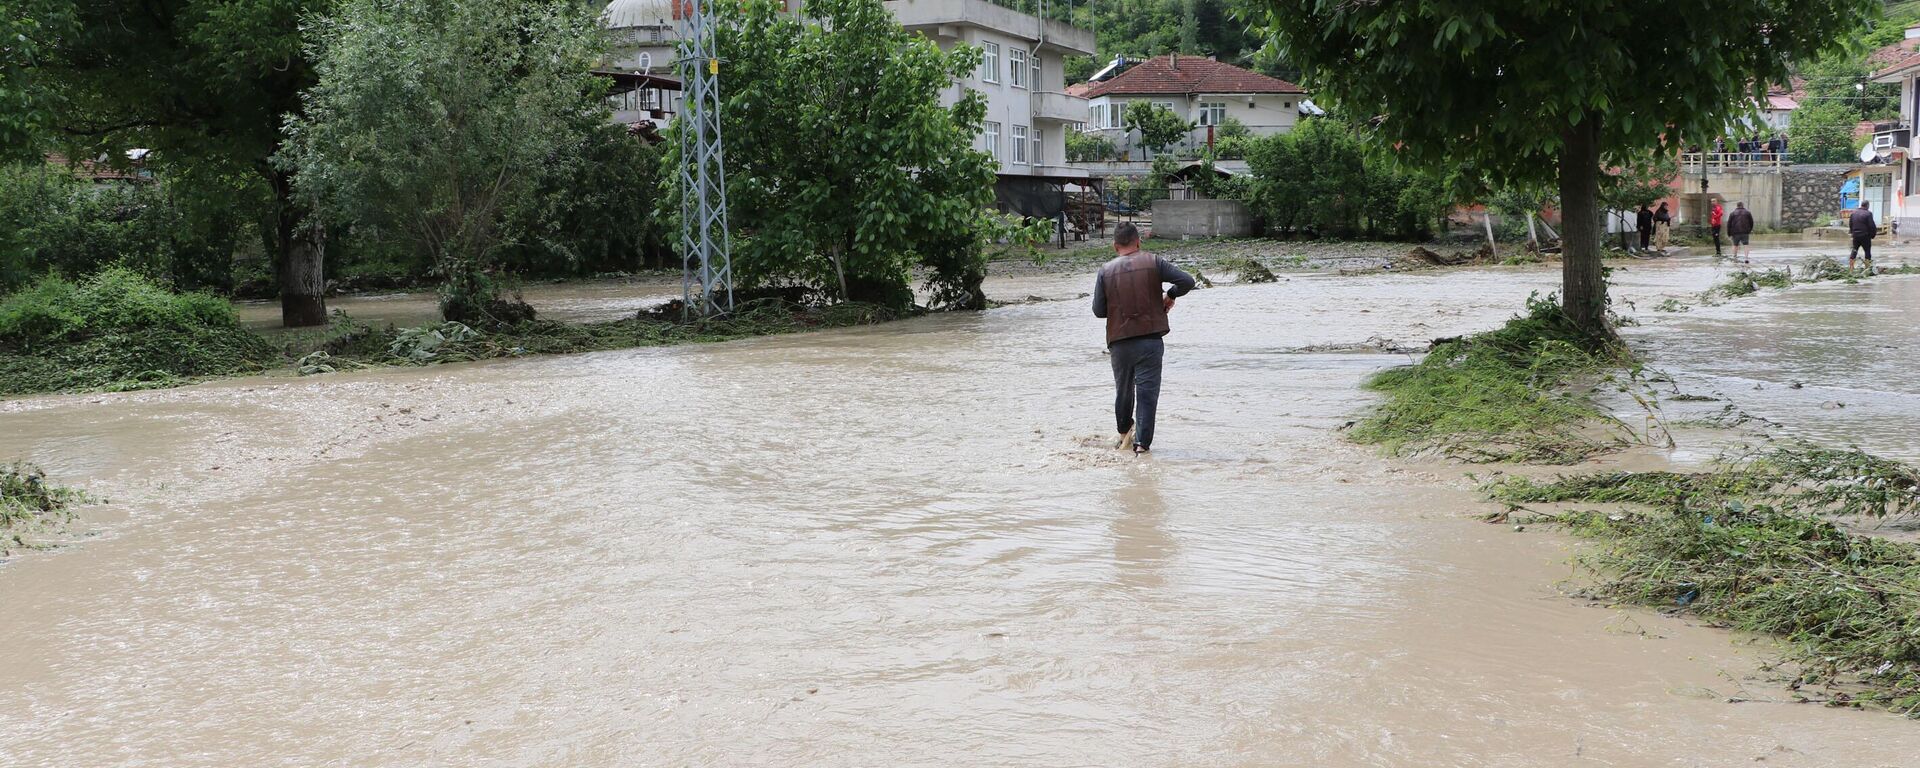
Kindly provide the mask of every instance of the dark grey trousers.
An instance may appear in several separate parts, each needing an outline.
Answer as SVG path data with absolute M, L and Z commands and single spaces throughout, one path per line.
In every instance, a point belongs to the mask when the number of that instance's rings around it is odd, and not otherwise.
M 1872 251 L 1872 237 L 1852 237 L 1852 246 L 1850 250 L 1849 257 L 1850 261 L 1854 259 L 1861 251 L 1864 251 L 1866 261 L 1871 262 L 1873 258 Z
M 1108 347 L 1116 386 L 1115 414 L 1118 432 L 1123 433 L 1135 427 L 1135 445 L 1150 448 L 1153 439 L 1154 421 L 1161 384 L 1164 340 L 1156 335 L 1118 340 Z

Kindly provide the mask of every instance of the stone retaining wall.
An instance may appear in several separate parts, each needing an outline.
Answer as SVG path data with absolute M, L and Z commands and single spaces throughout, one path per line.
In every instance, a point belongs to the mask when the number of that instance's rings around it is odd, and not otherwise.
M 1847 173 L 1856 167 L 1851 165 L 1793 165 L 1784 170 L 1783 177 L 1780 226 L 1785 229 L 1798 230 L 1823 225 L 1838 215 L 1839 201 L 1839 189 Z

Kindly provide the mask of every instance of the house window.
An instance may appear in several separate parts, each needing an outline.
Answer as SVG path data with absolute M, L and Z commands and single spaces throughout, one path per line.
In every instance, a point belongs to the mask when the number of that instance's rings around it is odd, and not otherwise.
M 1009 66 L 1011 85 L 1020 88 L 1028 87 L 1028 76 L 1029 72 L 1028 53 L 1025 49 L 1016 46 L 1008 52 Z
M 1043 144 L 1044 130 L 1036 127 L 1033 131 L 1032 140 L 1031 160 L 1032 164 L 1037 166 L 1043 164 Z
M 984 123 L 984 141 L 986 151 L 996 160 L 1000 160 L 1000 139 L 1001 123 L 988 121 Z
M 999 83 L 999 64 L 1000 44 L 987 42 L 982 44 L 983 56 L 981 75 L 983 81 L 991 83 Z
M 1037 89 L 1042 87 L 1041 74 L 1041 57 L 1039 53 L 1035 52 L 1030 57 L 1031 81 L 1033 88 Z
M 1105 123 L 1105 116 L 1106 104 L 1094 104 L 1090 106 L 1089 113 L 1092 127 L 1104 127 Z M 1087 128 L 1080 128 L 1084 131 Z
M 1012 163 L 1022 165 L 1028 164 L 1029 160 L 1028 151 L 1028 127 L 1021 125 L 1013 125 L 1011 129 L 1011 137 Z
M 1224 124 L 1226 113 L 1226 104 L 1222 102 L 1203 102 L 1199 105 L 1198 126 L 1218 126 Z
M 1120 128 L 1124 122 L 1124 112 L 1127 105 L 1126 102 L 1108 103 L 1106 114 L 1106 121 L 1100 126 L 1104 128 L 1115 129 Z

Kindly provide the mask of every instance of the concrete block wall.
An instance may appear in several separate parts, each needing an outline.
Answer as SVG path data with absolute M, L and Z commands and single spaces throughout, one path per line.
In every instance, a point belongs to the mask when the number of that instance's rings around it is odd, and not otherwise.
M 1246 206 L 1236 200 L 1198 199 L 1175 200 L 1165 199 L 1154 201 L 1152 209 L 1152 237 L 1178 239 L 1220 237 L 1247 237 L 1254 234 L 1253 216 Z

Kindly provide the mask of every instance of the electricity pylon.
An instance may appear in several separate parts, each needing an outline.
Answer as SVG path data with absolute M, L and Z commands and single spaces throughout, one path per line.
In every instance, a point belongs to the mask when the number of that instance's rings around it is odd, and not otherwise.
M 675 0 L 676 10 L 681 10 L 678 70 L 682 78 L 683 100 L 680 114 L 681 252 L 683 259 L 683 302 L 688 312 L 709 315 L 733 311 L 733 282 L 731 269 L 719 82 L 719 60 L 714 39 L 714 22 L 710 0 Z M 699 286 L 696 303 L 695 284 Z

